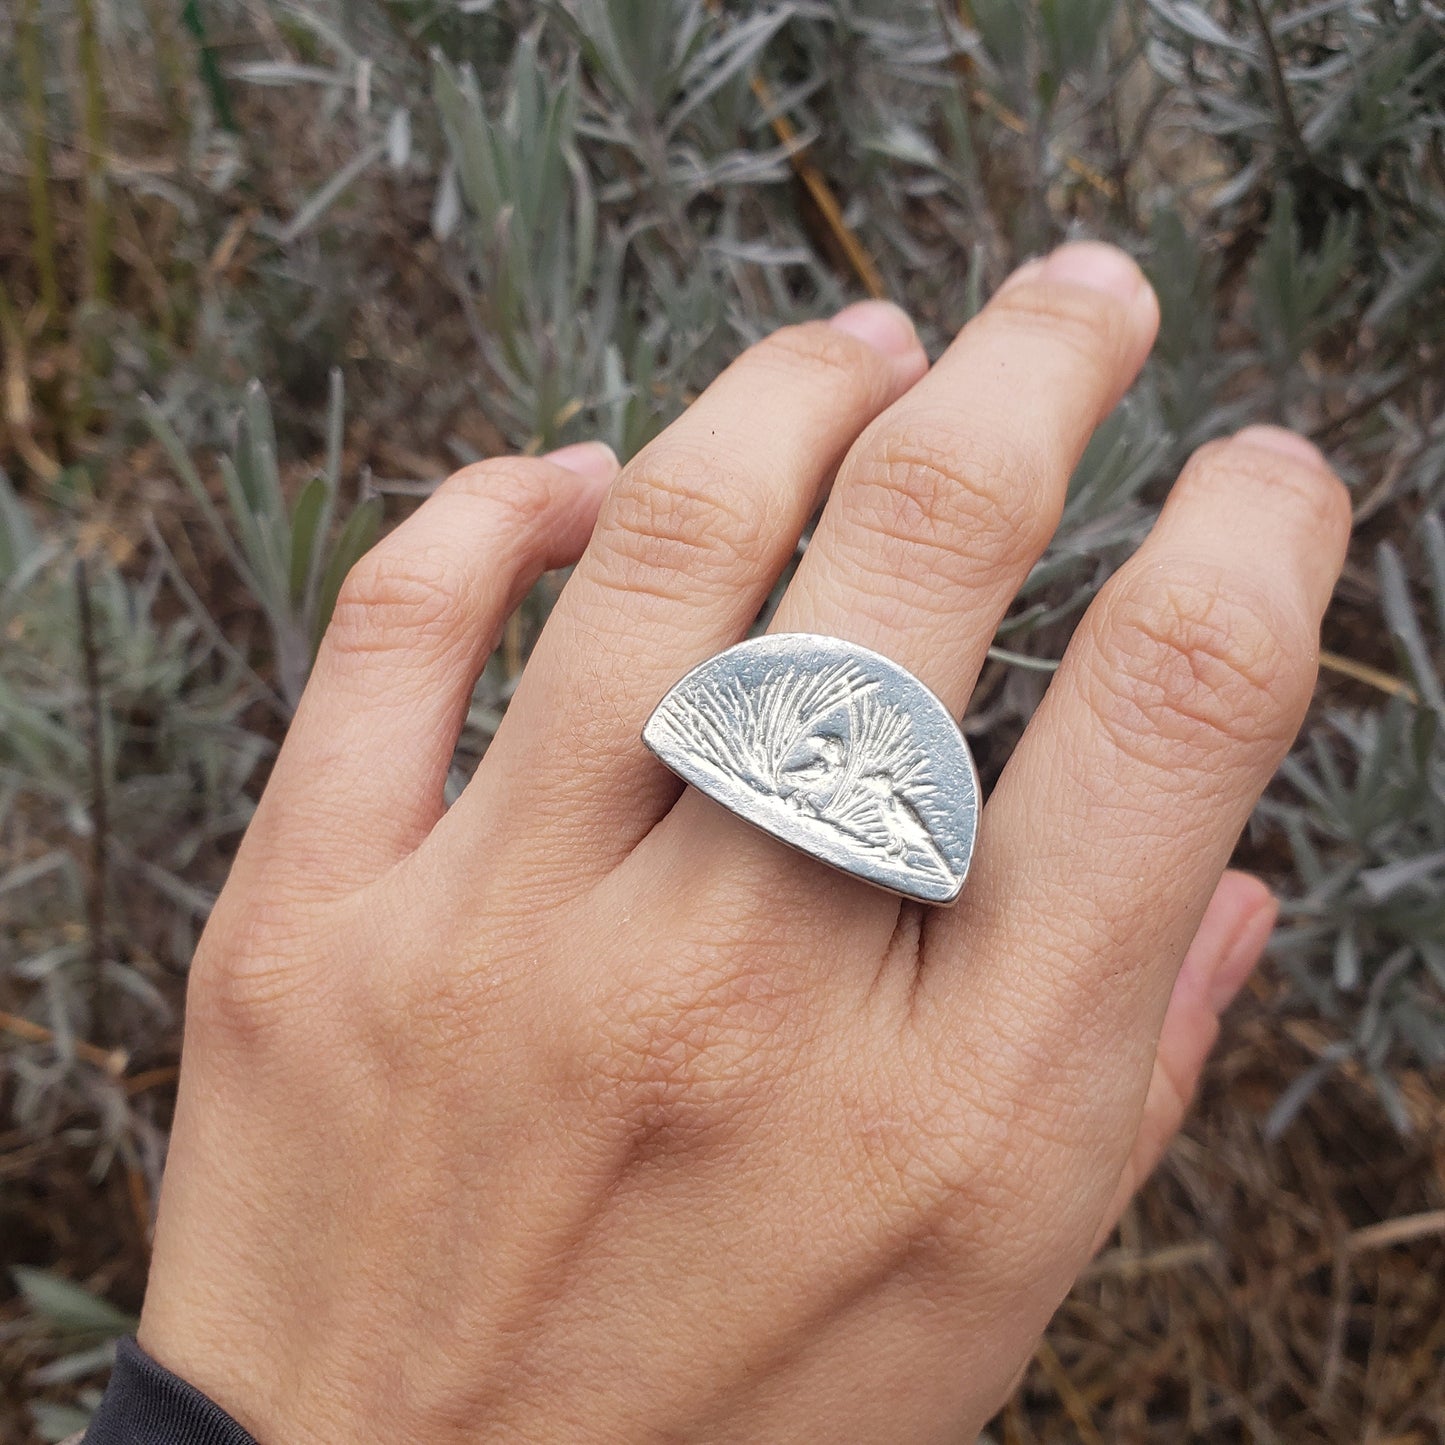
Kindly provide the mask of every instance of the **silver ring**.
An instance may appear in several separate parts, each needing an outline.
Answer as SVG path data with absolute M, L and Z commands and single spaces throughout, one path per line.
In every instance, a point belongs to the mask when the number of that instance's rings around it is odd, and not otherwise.
M 690 671 L 663 698 L 643 729 L 644 744 L 677 775 L 733 812 L 788 845 L 871 884 L 919 901 L 945 905 L 957 899 L 968 872 L 977 828 L 979 787 L 973 758 L 958 725 L 942 702 L 909 672 L 876 652 L 829 636 L 786 633 L 751 639 L 720 653 Z

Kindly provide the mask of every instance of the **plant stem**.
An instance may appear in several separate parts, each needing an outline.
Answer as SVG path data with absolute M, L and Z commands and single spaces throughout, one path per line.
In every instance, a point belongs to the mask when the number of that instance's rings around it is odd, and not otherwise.
M 122 1077 L 129 1060 L 126 1052 L 120 1049 L 112 1050 L 103 1049 L 84 1040 L 75 1040 L 72 1046 L 75 1057 L 103 1069 L 114 1078 Z M 56 1043 L 55 1031 L 22 1016 L 0 1010 L 0 1031 L 28 1042 L 39 1043 Z M 146 1075 L 137 1075 L 131 1086 L 133 1092 L 142 1079 L 152 1082 Z M 151 1070 L 149 1074 L 173 1071 Z
M 1278 51 L 1268 19 L 1259 0 L 1245 0 L 1260 36 L 1270 84 L 1281 125 L 1291 148 L 1303 165 L 1313 166 L 1313 159 L 1298 122 L 1290 97 Z
M 28 180 L 34 266 L 37 278 L 39 298 L 52 324 L 59 316 L 60 302 L 53 217 L 50 200 L 50 169 L 44 65 L 38 0 L 22 0 L 18 39 L 28 141 Z
M 873 257 L 847 223 L 836 195 L 820 169 L 797 144 L 797 130 L 790 118 L 777 109 L 771 87 L 759 70 L 754 70 L 749 85 L 759 103 L 771 115 L 770 126 L 779 142 L 789 148 L 791 165 L 827 228 L 831 232 L 859 281 L 871 297 L 882 298 L 887 295 L 887 287 Z M 708 0 L 708 7 L 713 16 L 722 16 L 725 10 L 720 0 Z M 654 177 L 665 176 L 665 160 L 663 156 L 660 169 L 654 167 Z M 691 232 L 683 216 L 683 231 Z
M 103 1043 L 109 1034 L 105 1006 L 105 966 L 108 954 L 107 881 L 107 859 L 110 828 L 105 763 L 103 706 L 99 657 L 88 574 L 84 558 L 76 558 L 75 571 L 81 653 L 88 707 L 87 742 L 91 775 L 91 860 L 87 891 L 87 913 L 91 969 L 92 1009 L 92 1031 Z
M 194 39 L 198 48 L 198 63 L 201 80 L 210 98 L 217 123 L 223 128 L 234 133 L 237 129 L 225 81 L 217 59 L 216 52 L 209 39 L 199 0 L 183 0 L 181 11 L 182 21 Z
M 186 72 L 167 0 L 144 0 L 144 7 L 154 46 L 158 86 L 167 117 L 169 134 L 176 145 L 183 166 L 187 157 L 190 127 L 186 104 Z
M 103 304 L 110 300 L 110 221 L 107 192 L 107 135 L 106 108 L 94 0 L 76 0 L 78 24 L 78 51 L 83 95 L 86 253 L 88 293 L 91 300 Z
M 33 427 L 35 419 L 24 331 L 7 294 L 4 283 L 0 279 L 0 379 L 3 383 L 4 404 L 0 408 L 0 418 L 8 428 L 16 452 L 43 484 L 50 484 L 61 470 L 58 461 L 47 453 L 35 438 Z

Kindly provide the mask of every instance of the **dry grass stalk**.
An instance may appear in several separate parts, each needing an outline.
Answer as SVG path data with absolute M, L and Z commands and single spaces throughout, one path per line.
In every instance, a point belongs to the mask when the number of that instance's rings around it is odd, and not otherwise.
M 60 463 L 40 445 L 34 434 L 35 414 L 30 387 L 29 358 L 25 333 L 4 286 L 0 283 L 0 351 L 3 355 L 3 418 L 11 442 L 22 461 L 41 482 L 49 484 L 60 473 Z
M 751 83 L 754 94 L 771 117 L 770 124 L 780 143 L 789 148 L 791 163 L 828 229 L 832 234 L 858 279 L 871 298 L 880 299 L 886 296 L 887 288 L 875 261 L 844 217 L 841 205 L 823 174 L 797 143 L 797 130 L 791 120 L 777 109 L 771 88 L 763 77 L 755 74 Z
M 841 205 L 826 178 L 798 143 L 797 129 L 789 117 L 778 109 L 771 87 L 761 74 L 754 73 L 750 82 L 752 91 L 770 118 L 770 125 L 778 141 L 788 149 L 792 166 L 823 220 L 862 286 L 873 299 L 883 299 L 887 293 L 886 284 L 874 259 L 845 219 Z M 709 8 L 715 15 L 723 13 L 721 0 L 708 0 Z
M 103 1070 L 114 1078 L 123 1076 L 129 1057 L 123 1049 L 105 1049 L 80 1039 L 72 1045 L 76 1057 Z M 30 1020 L 5 1011 L 0 1011 L 0 1030 L 27 1042 L 54 1044 L 57 1037 L 53 1031 Z
M 1408 683 L 1382 670 L 1337 653 L 1328 651 L 1320 651 L 1319 664 L 1322 669 L 1350 678 L 1391 696 L 1401 696 L 1416 705 L 1419 701 L 1418 695 Z

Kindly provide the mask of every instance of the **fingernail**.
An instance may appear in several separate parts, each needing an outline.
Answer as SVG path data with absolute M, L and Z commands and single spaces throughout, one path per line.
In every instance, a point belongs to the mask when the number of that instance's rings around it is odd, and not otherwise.
M 1322 452 L 1311 442 L 1294 431 L 1273 425 L 1257 424 L 1243 428 L 1235 436 L 1235 440 L 1253 446 L 1273 451 L 1311 465 L 1323 468 L 1329 466 Z
M 1206 993 L 1211 1008 L 1218 1016 L 1226 1010 L 1238 994 L 1258 964 L 1274 928 L 1278 913 L 1278 901 L 1273 894 L 1267 894 L 1264 900 L 1245 916 L 1234 938 L 1220 957 L 1209 978 Z
M 901 308 L 888 301 L 870 300 L 850 305 L 831 318 L 829 325 L 859 339 L 884 355 L 900 358 L 914 354 L 919 345 L 915 328 L 910 318 Z
M 1110 295 L 1126 303 L 1132 303 L 1148 285 L 1138 265 L 1126 253 L 1115 247 L 1098 241 L 1081 241 L 1066 244 L 1058 248 L 1043 261 L 1039 274 L 1042 279 L 1084 286 Z
M 542 459 L 595 482 L 610 482 L 619 470 L 620 464 L 615 454 L 608 445 L 600 441 L 588 441 L 567 446 L 546 454 Z

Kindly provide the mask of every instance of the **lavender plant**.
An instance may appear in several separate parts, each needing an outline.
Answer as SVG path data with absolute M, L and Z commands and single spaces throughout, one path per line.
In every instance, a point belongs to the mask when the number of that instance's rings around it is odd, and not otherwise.
M 600 432 L 627 454 L 670 419 L 740 345 L 781 321 L 834 306 L 856 285 L 897 295 L 939 345 L 1010 263 L 1076 229 L 1115 235 L 1139 253 L 1160 291 L 1165 326 L 1148 375 L 1091 446 L 1074 479 L 1060 532 L 1005 623 L 974 727 L 1005 743 L 1022 728 L 1074 623 L 1109 569 L 1140 540 L 1172 471 L 1199 440 L 1255 417 L 1279 416 L 1319 435 L 1360 490 L 1362 517 L 1386 517 L 1440 497 L 1445 435 L 1429 404 L 1429 362 L 1439 355 L 1445 270 L 1433 240 L 1445 215 L 1440 147 L 1442 23 L 1434 8 L 1340 1 L 1283 15 L 1162 1 L 1034 7 L 786 0 L 711 7 L 698 0 L 668 0 L 665 19 L 635 0 L 549 0 L 548 4 L 338 6 L 317 0 L 276 10 L 292 53 L 235 62 L 227 87 L 298 88 L 345 139 L 340 165 L 262 229 L 282 270 L 324 245 L 328 227 L 355 227 L 347 197 L 370 195 L 388 169 L 428 177 L 431 228 L 444 245 L 437 283 L 470 317 L 479 398 L 509 443 L 528 450 Z M 341 574 L 374 533 L 380 502 L 364 501 L 332 542 L 343 431 L 338 382 L 322 425 L 324 466 L 292 497 L 282 482 L 275 425 L 260 389 L 247 396 L 217 505 L 170 419 L 192 422 L 196 389 L 170 381 L 146 418 L 267 626 L 268 646 L 243 662 L 271 676 L 284 710 L 295 702 Z M 1387 963 L 1400 991 L 1424 987 L 1424 975 L 1354 925 L 1363 882 L 1322 894 L 1298 852 L 1311 926 L 1290 937 L 1291 965 L 1301 979 L 1327 942 L 1329 989 L 1300 988 L 1314 1006 L 1354 1017 Z M 1438 708 L 1439 616 L 1415 623 L 1405 567 L 1387 551 L 1379 594 L 1348 599 L 1351 633 L 1398 637 L 1425 714 Z M 1317 791 L 1299 796 L 1324 747 L 1390 746 L 1403 703 L 1325 722 L 1265 815 L 1288 823 L 1292 840 L 1340 829 Z M 1439 787 L 1428 763 L 1397 803 L 1422 809 Z M 1381 1059 L 1419 1054 L 1421 1026 L 1392 1031 Z M 428 68 L 435 112 L 417 103 Z M 1388 866 L 1371 852 L 1358 871 Z
M 1281 787 L 1263 808 L 1287 835 L 1302 891 L 1291 903 L 1280 952 L 1304 998 L 1325 1017 L 1345 1024 L 1343 1035 L 1321 1061 L 1284 1094 L 1270 1118 L 1275 1132 L 1285 1127 L 1323 1073 L 1349 1057 L 1363 1062 L 1399 1128 L 1409 1129 L 1409 1115 L 1392 1080 L 1392 1066 L 1410 1056 L 1433 1068 L 1445 1063 L 1445 698 L 1437 659 L 1445 632 L 1445 522 L 1436 511 L 1424 516 L 1419 539 L 1428 623 L 1418 618 L 1402 557 L 1392 544 L 1382 544 L 1377 561 L 1385 618 L 1414 693 L 1372 713 L 1332 713 L 1282 769 Z
M 0 1007 L 8 1020 L 5 1056 L 6 1109 L 21 1128 L 43 1136 L 67 1122 L 72 1143 L 86 1147 L 101 1171 L 117 1156 L 157 1183 L 164 1139 L 148 1111 L 134 1107 L 121 1078 L 130 1057 L 162 1045 L 174 1026 L 168 981 L 188 960 L 213 895 L 196 881 L 197 865 L 239 833 L 251 814 L 247 784 L 270 744 L 247 725 L 247 711 L 267 688 L 207 617 L 169 612 L 162 602 L 168 562 L 156 553 L 130 574 L 107 549 L 106 531 L 39 525 L 0 473 L 0 633 L 6 640 L 0 687 Z
M 215 0 L 188 29 L 158 5 L 87 7 L 113 64 L 96 77 L 67 72 L 61 4 L 25 0 L 15 57 L 0 56 L 0 187 L 13 175 L 30 234 L 0 284 L 7 377 L 7 423 L 24 476 L 0 486 L 0 1008 L 32 1032 L 5 1038 L 6 1098 L 13 1118 L 36 1134 L 82 1116 L 85 1147 L 157 1169 L 162 1133 L 104 1067 L 110 1050 L 143 1051 L 169 1031 L 157 969 L 183 965 L 265 758 L 304 681 L 342 573 L 375 532 L 385 491 L 426 492 L 447 458 L 602 436 L 630 456 L 752 338 L 870 291 L 904 304 L 936 353 L 1014 263 L 1072 234 L 1105 235 L 1138 255 L 1159 293 L 1164 325 L 1149 369 L 1082 458 L 1058 533 L 1004 624 L 967 724 L 988 773 L 1022 731 L 1078 618 L 1110 570 L 1140 542 L 1180 462 L 1200 442 L 1254 420 L 1282 420 L 1313 435 L 1354 489 L 1359 542 L 1327 626 L 1322 702 L 1249 835 L 1288 866 L 1279 956 L 1291 986 L 1285 1006 L 1321 1020 L 1331 1044 L 1279 1097 L 1272 1124 L 1284 1129 L 1334 1067 L 1357 1064 L 1403 1128 L 1402 1071 L 1445 1063 L 1445 400 L 1445 12 L 1431 0 L 1053 0 L 1030 6 L 987 0 Z M 406 486 L 349 489 L 350 459 L 416 413 L 427 442 Z M 484 748 L 548 597 L 541 593 L 478 691 L 465 756 Z M 177 516 L 106 510 L 115 473 L 179 479 Z M 78 246 L 99 287 L 43 237 L 114 235 L 117 264 Z M 112 165 L 75 167 L 53 140 L 89 126 Z M 53 459 L 26 428 L 55 411 Z M 220 560 L 227 607 L 191 553 Z M 169 127 L 162 147 L 141 122 L 149 107 Z M 235 587 L 259 627 L 236 624 Z M 141 242 L 174 236 L 158 260 Z
M 144 416 L 242 584 L 266 619 L 271 639 L 271 661 L 285 708 L 294 710 L 346 573 L 375 540 L 382 515 L 379 497 L 361 496 L 349 510 L 333 539 L 331 526 L 339 511 L 345 398 L 340 371 L 333 371 L 325 427 L 326 461 L 288 504 L 278 467 L 275 428 L 264 391 L 256 382 L 248 389 L 244 409 L 236 420 L 236 442 L 232 452 L 217 459 L 226 501 L 224 514 L 213 502 L 204 481 L 162 409 L 148 398 L 143 401 Z

